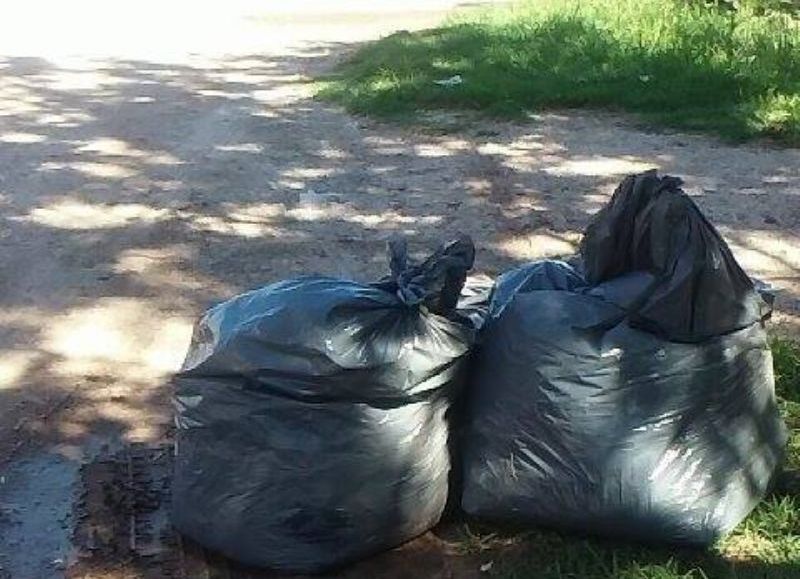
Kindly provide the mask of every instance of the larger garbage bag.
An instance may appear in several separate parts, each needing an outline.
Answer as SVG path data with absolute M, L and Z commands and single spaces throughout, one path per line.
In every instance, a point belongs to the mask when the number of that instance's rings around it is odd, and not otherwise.
M 318 572 L 398 544 L 426 531 L 438 521 L 447 500 L 449 471 L 447 409 L 463 381 L 464 363 L 476 336 L 473 324 L 455 313 L 455 305 L 474 256 L 473 243 L 466 237 L 441 248 L 421 265 L 409 264 L 403 243 L 392 244 L 392 276 L 371 285 L 325 277 L 307 277 L 281 282 L 239 296 L 208 311 L 198 323 L 183 369 L 177 377 L 177 449 L 173 496 L 173 520 L 178 529 L 201 544 L 247 564 L 300 572 Z
M 731 255 L 724 242 L 674 180 L 648 174 L 624 180 L 611 203 L 589 227 L 581 249 L 585 273 L 559 261 L 541 261 L 504 274 L 496 283 L 470 386 L 463 449 L 463 509 L 472 515 L 636 539 L 709 544 L 738 524 L 763 496 L 782 457 L 787 435 L 776 406 L 772 362 L 761 318 L 769 311 Z

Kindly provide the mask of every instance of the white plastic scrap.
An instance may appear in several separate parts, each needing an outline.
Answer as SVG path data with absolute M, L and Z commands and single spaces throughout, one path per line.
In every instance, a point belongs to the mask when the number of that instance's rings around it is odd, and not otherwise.
M 459 75 L 455 75 L 445 79 L 441 79 L 433 81 L 437 85 L 445 87 L 454 87 L 459 85 L 463 83 L 463 78 Z

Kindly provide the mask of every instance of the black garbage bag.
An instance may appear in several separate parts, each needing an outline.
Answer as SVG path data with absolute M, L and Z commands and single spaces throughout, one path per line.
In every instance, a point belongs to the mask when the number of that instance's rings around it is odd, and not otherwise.
M 649 174 L 625 180 L 609 205 L 590 225 L 580 251 L 587 273 L 558 261 L 537 262 L 502 275 L 497 281 L 470 381 L 463 446 L 463 509 L 470 515 L 641 540 L 709 544 L 738 524 L 762 498 L 783 455 L 787 435 L 776 406 L 771 358 L 762 321 L 769 310 L 730 254 L 724 242 L 674 180 Z
M 308 277 L 277 283 L 239 296 L 209 310 L 198 323 L 184 366 L 176 379 L 177 448 L 172 511 L 176 528 L 197 542 L 247 564 L 299 572 L 318 572 L 397 545 L 436 525 L 447 501 L 449 468 L 447 410 L 464 379 L 465 363 L 476 333 L 473 323 L 454 312 L 459 293 L 475 256 L 472 242 L 466 237 L 442 247 L 421 265 L 409 265 L 403 242 L 391 244 L 391 276 L 372 285 L 324 277 Z

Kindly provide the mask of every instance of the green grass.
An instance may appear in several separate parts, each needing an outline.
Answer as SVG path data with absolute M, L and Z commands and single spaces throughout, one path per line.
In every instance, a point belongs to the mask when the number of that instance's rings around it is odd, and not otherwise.
M 365 46 L 331 76 L 320 82 L 319 96 L 344 104 L 350 111 L 404 119 L 430 109 L 472 109 L 503 116 L 523 116 L 535 110 L 570 107 L 593 107 L 631 111 L 650 123 L 715 133 L 736 139 L 767 135 L 792 144 L 800 144 L 800 21 L 789 14 L 777 12 L 762 13 L 745 5 L 739 10 L 708 7 L 702 3 L 677 0 L 535 0 L 504 7 L 459 13 L 441 28 L 413 33 L 401 32 Z M 461 74 L 464 83 L 453 87 L 438 86 L 433 81 Z
M 776 389 L 783 413 L 791 432 L 787 469 L 795 471 L 789 485 L 779 485 L 777 491 L 761 503 L 742 524 L 716 546 L 708 550 L 654 548 L 573 537 L 545 531 L 501 532 L 492 527 L 471 528 L 465 525 L 456 541 L 461 550 L 474 556 L 482 565 L 491 564 L 485 573 L 487 577 L 512 579 L 800 579 L 800 480 L 796 477 L 800 464 L 800 343 L 781 338 L 773 338 L 771 342 L 776 378 Z
M 788 446 L 787 458 L 788 468 L 800 471 L 800 343 L 784 338 L 775 337 L 771 341 L 776 381 L 776 390 L 780 407 L 791 434 Z

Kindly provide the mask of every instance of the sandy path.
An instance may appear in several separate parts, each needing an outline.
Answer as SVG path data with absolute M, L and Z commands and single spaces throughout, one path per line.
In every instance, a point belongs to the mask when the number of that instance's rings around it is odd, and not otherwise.
M 160 439 L 170 424 L 167 378 L 181 361 L 193 318 L 211 303 L 243 289 L 307 271 L 368 278 L 384 273 L 383 242 L 389 232 L 404 231 L 417 249 L 459 230 L 472 234 L 479 248 L 478 269 L 492 273 L 533 257 L 571 252 L 588 219 L 624 174 L 653 166 L 680 175 L 750 271 L 784 288 L 780 319 L 790 330 L 796 324 L 800 298 L 800 151 L 750 146 L 732 147 L 704 137 L 641 132 L 630 121 L 599 114 L 545 114 L 523 125 L 476 122 L 442 136 L 353 118 L 309 98 L 308 80 L 354 44 L 392 30 L 432 25 L 451 2 L 426 2 L 397 11 L 396 3 L 338 2 L 344 16 L 312 2 L 295 14 L 279 3 L 225 2 L 225 11 L 143 2 L 125 14 L 93 2 L 77 2 L 43 22 L 41 3 L 26 3 L 0 24 L 0 344 L 0 535 L 0 565 L 20 576 L 59 576 L 69 521 L 63 509 L 64 494 L 80 462 L 104 444 Z M 45 477 L 61 481 L 55 488 L 30 482 Z M 32 546 L 50 536 L 47 549 Z

